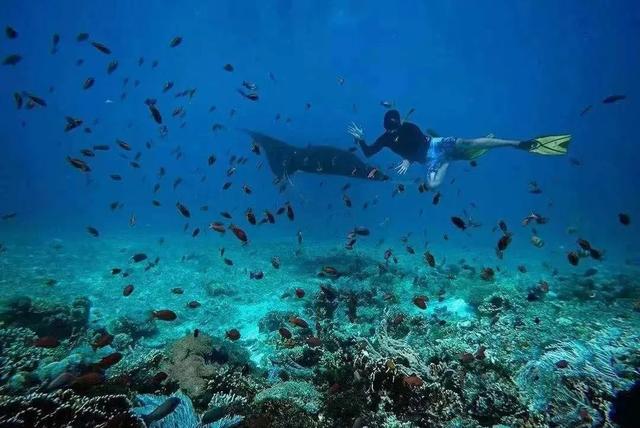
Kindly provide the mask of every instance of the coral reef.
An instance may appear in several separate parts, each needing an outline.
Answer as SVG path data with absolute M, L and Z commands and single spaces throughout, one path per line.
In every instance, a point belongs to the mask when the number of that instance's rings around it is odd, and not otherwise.
M 319 412 L 321 405 L 321 394 L 310 384 L 305 382 L 291 381 L 286 381 L 274 385 L 258 393 L 254 399 L 254 404 L 260 404 L 266 401 L 288 401 L 298 406 L 308 413 L 313 414 Z
M 3 309 L 0 313 L 0 318 L 7 326 L 25 327 L 35 332 L 39 337 L 46 336 L 51 336 L 62 339 L 81 335 L 87 325 L 89 317 L 90 301 L 85 298 L 76 298 L 70 306 L 53 302 L 25 297 L 17 297 L 4 303 Z
M 597 338 L 589 342 L 572 341 L 555 343 L 549 346 L 540 357 L 529 362 L 519 370 L 515 379 L 521 391 L 526 392 L 525 397 L 532 412 L 546 410 L 554 423 L 569 424 L 578 422 L 588 414 L 590 420 L 604 422 L 610 409 L 610 401 L 617 390 L 625 389 L 631 385 L 633 372 L 624 373 L 623 368 L 618 362 L 635 349 L 631 343 L 638 343 L 639 337 L 624 337 L 616 329 L 609 329 Z M 576 409 L 584 409 L 580 413 Z
M 98 428 L 117 427 L 127 428 L 132 427 L 144 427 L 143 422 L 130 411 L 131 403 L 125 395 L 105 395 L 89 397 L 77 395 L 70 390 L 49 393 L 35 393 L 22 396 L 0 396 L 0 426 L 13 427 L 52 428 L 81 427 L 94 427 Z
M 252 365 L 249 361 L 249 354 L 241 345 L 218 339 L 202 333 L 197 336 L 188 335 L 172 344 L 168 353 L 168 357 L 163 363 L 161 367 L 168 375 L 170 381 L 175 381 L 184 392 L 200 407 L 206 405 L 210 398 L 209 382 L 234 368 L 242 370 L 251 370 Z
M 43 349 L 34 347 L 33 344 L 37 336 L 32 330 L 26 328 L 12 327 L 0 328 L 0 385 L 0 391 L 5 388 L 5 384 L 13 376 L 17 373 L 22 372 L 21 376 L 24 378 L 24 373 L 31 373 L 37 368 L 41 358 L 47 351 Z

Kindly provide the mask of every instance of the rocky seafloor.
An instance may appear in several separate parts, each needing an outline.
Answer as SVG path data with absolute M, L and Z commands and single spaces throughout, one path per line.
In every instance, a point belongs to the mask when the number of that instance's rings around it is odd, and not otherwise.
M 221 265 L 218 255 L 195 251 L 186 255 L 163 250 L 161 261 L 149 269 L 126 262 L 132 253 L 150 243 L 103 242 L 87 251 L 61 241 L 35 247 L 12 246 L 0 257 L 2 297 L 0 312 L 0 427 L 143 427 L 147 421 L 151 427 L 548 427 L 631 426 L 636 395 L 628 393 L 640 377 L 640 283 L 636 266 L 557 270 L 539 261 L 502 265 L 488 276 L 484 260 L 438 259 L 433 268 L 419 255 L 401 257 L 398 263 L 381 258 L 384 248 L 362 247 L 350 252 L 336 246 L 316 246 L 295 252 L 284 244 L 235 251 L 233 267 Z M 147 416 L 170 397 L 176 397 L 177 408 L 155 423 Z M 151 316 L 151 310 L 172 310 L 178 317 L 170 321 Z M 127 284 L 136 285 L 132 293 L 124 297 L 122 289 Z M 281 266 L 276 269 L 269 260 L 280 256 Z M 110 270 L 119 265 L 124 271 L 114 276 Z M 250 277 L 259 268 L 265 278 Z M 335 267 L 337 274 L 322 269 L 327 266 Z

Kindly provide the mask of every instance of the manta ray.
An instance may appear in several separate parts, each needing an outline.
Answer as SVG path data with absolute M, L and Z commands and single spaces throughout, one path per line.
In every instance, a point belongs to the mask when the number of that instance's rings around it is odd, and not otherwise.
M 264 152 L 267 158 L 270 169 L 279 180 L 285 179 L 299 171 L 315 174 L 328 175 L 333 175 L 378 181 L 385 181 L 390 178 L 378 169 L 365 163 L 351 152 L 330 146 L 320 145 L 316 146 L 312 145 L 302 147 L 294 146 L 261 133 L 249 130 L 244 130 Z

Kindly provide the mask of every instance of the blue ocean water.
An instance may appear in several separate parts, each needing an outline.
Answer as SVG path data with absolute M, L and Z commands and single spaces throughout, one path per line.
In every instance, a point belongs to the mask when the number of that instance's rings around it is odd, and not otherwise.
M 57 404 L 121 393 L 128 405 L 109 403 L 115 415 L 129 414 L 133 425 L 137 394 L 180 395 L 201 418 L 214 394 L 236 394 L 226 414 L 247 426 L 356 426 L 568 426 L 624 423 L 609 415 L 615 395 L 637 381 L 640 252 L 637 142 L 640 6 L 632 1 L 348 2 L 267 1 L 3 2 L 0 24 L 13 28 L 0 37 L 0 58 L 19 55 L 20 62 L 0 66 L 0 287 L 4 303 L 0 354 L 7 368 L 0 379 L 2 398 L 43 391 Z M 392 169 L 403 159 L 387 149 L 367 160 L 346 130 L 351 121 L 363 127 L 368 144 L 384 132 L 385 102 L 422 129 L 443 136 L 524 140 L 544 135 L 572 134 L 566 156 L 541 156 L 510 148 L 493 149 L 476 161 L 454 161 L 439 188 L 418 192 L 427 170 L 415 162 L 402 177 Z M 299 171 L 275 184 L 264 147 L 256 154 L 246 128 L 302 148 L 321 144 L 349 151 L 391 177 L 386 182 L 355 178 Z M 72 321 L 73 333 L 45 330 L 57 310 L 73 319 L 65 307 L 81 297 L 88 299 L 84 322 Z M 202 370 L 188 377 L 176 361 L 179 346 L 200 349 Z M 537 363 L 547 368 L 549 390 L 531 391 L 523 386 Z M 61 343 L 50 348 L 34 345 L 45 363 L 19 364 L 40 337 L 56 337 Z M 505 384 L 499 395 L 511 404 L 480 409 L 479 402 L 501 401 L 485 391 L 500 375 Z M 502 219 L 512 239 L 500 259 L 495 252 Z M 275 215 L 275 223 L 251 225 L 245 217 L 250 207 L 260 223 L 266 209 Z M 96 371 L 91 363 L 118 352 L 123 361 Z M 458 397 L 439 406 L 433 400 L 435 384 Z M 433 365 L 439 364 L 464 379 L 452 387 Z M 102 379 L 87 391 L 77 379 L 99 370 Z M 57 391 L 47 385 L 64 372 L 76 379 Z M 103 334 L 121 335 L 114 343 L 93 349 L 90 344 Z M 242 366 L 243 386 L 218 378 Z M 349 249 L 347 236 L 358 226 L 370 230 Z M 547 223 L 523 226 L 523 219 L 533 212 L 547 218 Z M 174 322 L 151 317 L 151 311 L 170 310 L 178 315 Z M 580 381 L 599 397 L 571 395 Z M 20 412 L 0 400 L 3 422 Z M 248 233 L 244 246 L 229 228 L 232 223 Z M 595 258 L 577 244 L 582 238 L 603 255 Z M 451 223 L 453 215 L 475 224 L 462 231 Z M 71 166 L 68 157 L 87 162 L 89 173 Z M 149 98 L 162 114 L 162 125 L 152 119 Z M 485 346 L 488 359 L 464 360 Z M 557 374 L 559 361 L 569 361 L 571 374 Z M 83 120 L 79 127 L 66 131 L 67 117 Z M 169 377 L 156 385 L 147 381 L 160 371 Z M 289 203 L 295 219 L 275 213 Z M 568 394 L 550 385 L 565 384 L 574 401 L 561 401 Z M 225 348 L 225 358 L 218 362 L 210 349 Z M 227 229 L 224 234 L 208 229 L 217 220 Z M 162 353 L 161 363 L 144 360 L 152 352 Z M 571 252 L 581 253 L 576 267 L 567 260 Z M 435 257 L 435 268 L 423 260 L 426 250 Z M 308 408 L 296 402 L 301 396 L 318 405 Z M 188 219 L 175 208 L 178 202 L 191 211 Z M 139 264 L 130 259 L 137 252 L 149 257 Z M 426 311 L 415 302 L 422 295 L 428 299 Z M 207 337 L 204 343 L 192 338 L 195 329 Z M 533 234 L 543 240 L 542 248 L 531 244 Z M 92 41 L 108 47 L 110 54 L 94 48 Z M 29 427 L 29 416 L 11 421 Z M 123 297 L 123 287 L 132 284 L 134 293 Z M 322 273 L 326 266 L 337 268 L 338 275 Z M 494 270 L 494 277 L 482 279 L 486 267 Z M 306 320 L 308 327 L 300 327 L 290 316 Z M 46 100 L 46 106 L 36 105 L 30 95 Z M 27 349 L 10 353 L 17 341 Z M 613 94 L 625 98 L 603 104 Z M 123 387 L 115 379 L 134 379 Z M 263 404 L 270 391 L 273 407 Z M 531 193 L 531 181 L 542 191 Z

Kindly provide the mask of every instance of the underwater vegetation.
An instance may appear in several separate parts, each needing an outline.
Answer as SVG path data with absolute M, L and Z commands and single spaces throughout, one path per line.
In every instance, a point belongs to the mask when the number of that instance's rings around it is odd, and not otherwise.
M 633 125 L 637 117 L 637 41 L 639 8 L 573 2 L 457 3 L 411 1 L 399 8 L 375 0 L 366 6 L 347 2 L 157 2 L 72 2 L 3 5 L 4 32 L 0 35 L 0 330 L 0 428 L 183 428 L 313 428 L 640 427 L 640 253 L 637 154 Z M 460 136 L 440 136 L 430 124 L 456 129 Z

